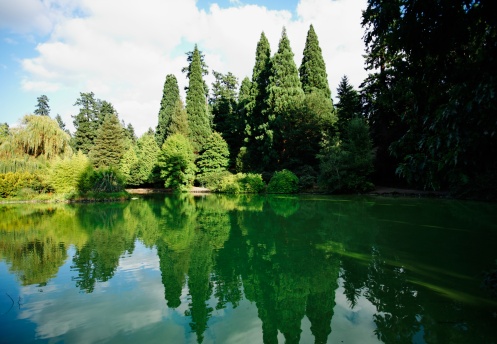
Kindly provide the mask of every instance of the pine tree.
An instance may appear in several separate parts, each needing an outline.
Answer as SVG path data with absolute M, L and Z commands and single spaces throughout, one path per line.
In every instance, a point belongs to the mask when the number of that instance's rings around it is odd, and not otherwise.
M 171 119 L 177 102 L 180 98 L 178 83 L 175 75 L 169 74 L 166 78 L 164 85 L 162 98 L 158 118 L 158 124 L 156 128 L 156 134 L 155 134 L 157 143 L 160 147 L 163 143 L 167 137 L 168 133 L 168 129 L 171 123 Z
M 196 44 L 195 46 L 189 70 L 189 84 L 186 97 L 186 109 L 188 117 L 189 131 L 189 137 L 192 142 L 195 152 L 199 152 L 202 148 L 211 133 L 210 121 L 207 109 L 206 99 L 204 85 L 204 81 L 202 77 L 202 70 L 200 53 Z
M 329 99 L 331 98 L 331 93 L 328 82 L 326 68 L 319 43 L 318 38 L 312 25 L 311 25 L 308 32 L 304 50 L 303 53 L 303 57 L 301 65 L 299 69 L 300 78 L 304 92 L 307 94 L 317 91 L 322 92 L 325 97 Z
M 361 116 L 361 101 L 359 93 L 349 83 L 348 79 L 345 74 L 342 78 L 337 90 L 338 98 L 338 103 L 336 104 L 338 119 L 338 130 L 340 133 L 344 133 L 347 127 L 349 121 L 353 118 Z
M 277 52 L 272 59 L 272 71 L 268 88 L 269 92 L 268 104 L 269 118 L 270 120 L 269 127 L 273 132 L 273 137 L 268 148 L 269 152 L 265 157 L 267 164 L 271 163 L 271 169 L 280 168 L 292 165 L 291 156 L 296 154 L 295 149 L 290 149 L 291 144 L 296 148 L 300 143 L 295 141 L 295 131 L 297 122 L 302 112 L 303 104 L 305 96 L 302 87 L 297 68 L 294 61 L 294 55 L 291 49 L 290 43 L 284 27 Z
M 50 111 L 50 107 L 48 103 L 49 101 L 48 97 L 45 95 L 41 95 L 41 96 L 37 98 L 37 103 L 36 108 L 33 114 L 45 116 L 49 116 Z
M 117 115 L 113 114 L 108 114 L 105 118 L 103 124 L 99 129 L 93 146 L 89 154 L 95 168 L 106 167 L 118 167 L 125 148 L 125 138 L 124 129 L 118 119 Z
M 72 118 L 74 118 L 73 125 L 74 123 L 75 131 L 73 138 L 73 147 L 75 151 L 81 150 L 84 154 L 88 154 L 93 145 L 94 140 L 98 129 L 98 125 L 97 118 L 99 110 L 97 101 L 94 97 L 94 92 L 88 93 L 80 93 L 80 99 L 79 97 L 73 106 L 80 106 L 80 110 L 78 114 Z
M 271 74 L 271 54 L 270 45 L 263 31 L 257 45 L 255 63 L 253 70 L 250 94 L 250 99 L 247 103 L 246 110 L 245 143 L 247 152 L 244 164 L 253 170 L 257 170 L 262 171 L 267 162 L 264 158 L 267 154 L 267 147 L 270 146 L 272 139 L 272 132 L 269 131 L 268 122 L 269 122 L 267 109 L 268 93 L 268 87 Z

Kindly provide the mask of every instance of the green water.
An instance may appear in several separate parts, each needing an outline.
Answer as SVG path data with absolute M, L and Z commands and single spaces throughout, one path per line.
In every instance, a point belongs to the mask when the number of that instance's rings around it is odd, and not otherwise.
M 28 204 L 0 206 L 0 343 L 57 342 L 78 343 L 373 343 L 497 343 L 497 303 L 482 286 L 482 273 L 497 267 L 497 204 L 424 199 L 311 196 L 249 196 L 231 197 L 212 195 L 197 197 L 185 194 L 142 197 L 123 203 L 65 205 Z

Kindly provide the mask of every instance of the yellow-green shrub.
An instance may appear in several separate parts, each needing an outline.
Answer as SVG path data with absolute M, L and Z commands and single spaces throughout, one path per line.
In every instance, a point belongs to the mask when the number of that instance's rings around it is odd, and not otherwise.
M 49 178 L 50 185 L 54 188 L 57 193 L 65 193 L 76 192 L 78 188 L 78 185 L 86 169 L 90 166 L 90 162 L 87 156 L 80 151 L 70 158 L 56 160 L 52 166 Z
M 27 189 L 33 190 L 37 193 L 39 193 L 48 187 L 43 183 L 41 178 L 37 175 L 33 173 L 25 172 L 8 172 L 10 173 L 0 174 L 0 197 L 4 198 L 13 197 L 17 196 L 22 189 L 24 193 L 30 193 Z

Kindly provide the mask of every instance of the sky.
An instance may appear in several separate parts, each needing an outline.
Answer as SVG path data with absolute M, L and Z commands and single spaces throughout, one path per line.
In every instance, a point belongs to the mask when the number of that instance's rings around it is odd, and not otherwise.
M 180 70 L 187 65 L 186 54 L 196 43 L 205 56 L 205 61 L 210 69 L 223 73 L 232 72 L 240 81 L 245 77 L 251 77 L 255 61 L 255 52 L 261 33 L 265 33 L 271 45 L 272 55 L 277 49 L 283 27 L 287 30 L 297 67 L 301 64 L 303 51 L 309 26 L 313 25 L 318 37 L 327 69 L 328 77 L 333 96 L 343 75 L 347 75 L 351 84 L 357 88 L 367 75 L 364 66 L 363 30 L 360 24 L 362 12 L 366 7 L 366 0 L 180 0 L 0 0 L 0 123 L 6 122 L 13 127 L 26 114 L 33 113 L 39 96 L 47 95 L 52 116 L 60 115 L 68 128 L 73 131 L 73 117 L 79 110 L 74 104 L 82 92 L 93 92 L 96 98 L 112 103 L 122 121 L 133 124 L 137 136 L 156 126 L 165 77 L 169 74 L 176 75 L 181 91 L 187 84 L 187 78 Z M 209 86 L 213 82 L 212 71 L 205 79 Z

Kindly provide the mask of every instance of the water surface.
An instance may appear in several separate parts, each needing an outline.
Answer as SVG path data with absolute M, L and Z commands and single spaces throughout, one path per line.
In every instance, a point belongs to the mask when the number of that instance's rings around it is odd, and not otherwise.
M 0 343 L 56 342 L 75 343 L 338 343 L 497 343 L 497 303 L 482 286 L 483 272 L 496 268 L 497 250 L 497 204 L 425 199 L 315 196 L 194 196 L 186 194 L 150 196 L 123 203 L 60 205 L 0 205 Z

